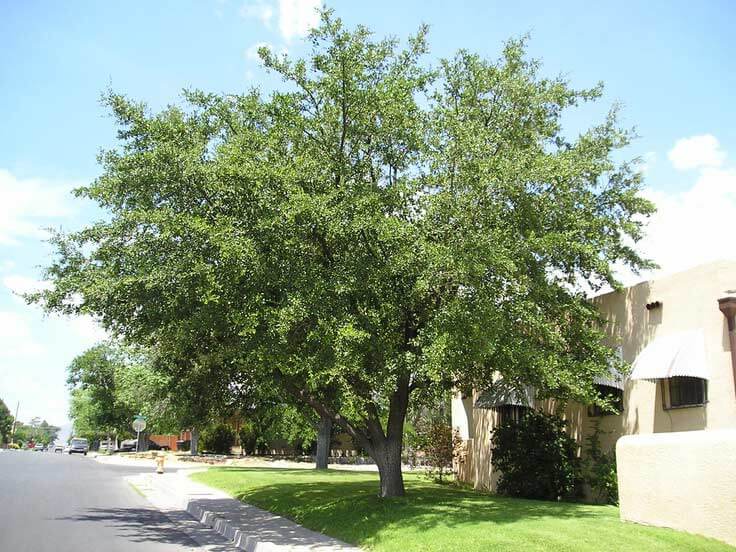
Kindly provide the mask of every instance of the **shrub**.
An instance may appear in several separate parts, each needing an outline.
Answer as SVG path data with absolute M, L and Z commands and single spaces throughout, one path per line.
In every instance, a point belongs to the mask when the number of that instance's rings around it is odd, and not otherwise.
M 558 416 L 545 414 L 530 409 L 518 421 L 510 419 L 496 428 L 492 437 L 493 452 L 492 457 L 493 468 L 501 472 L 498 487 L 499 493 L 517 497 L 553 500 L 576 497 L 580 495 L 581 473 L 580 462 L 577 456 L 577 444 L 565 431 L 565 422 Z
M 10 449 L 14 449 L 16 450 L 20 449 L 20 446 L 16 443 L 11 443 L 6 446 Z
M 618 490 L 615 451 L 606 452 L 601 448 L 600 439 L 602 432 L 596 422 L 594 431 L 588 438 L 585 459 L 583 463 L 583 477 L 590 487 L 592 496 L 595 501 L 614 505 L 618 505 Z
M 253 455 L 256 453 L 258 438 L 255 428 L 255 425 L 250 421 L 244 421 L 242 424 L 238 434 L 240 445 L 242 450 L 242 454 L 247 455 Z
M 209 452 L 213 452 L 219 454 L 230 454 L 231 449 L 235 442 L 235 432 L 229 425 L 223 424 L 219 424 L 204 431 L 201 438 L 202 449 Z
M 445 421 L 437 419 L 431 419 L 425 422 L 418 423 L 415 429 L 415 433 L 411 438 L 415 447 L 423 453 L 424 461 L 428 469 L 427 473 L 438 482 L 443 482 L 443 476 L 452 471 L 452 464 L 454 451 L 460 438 L 458 433 Z

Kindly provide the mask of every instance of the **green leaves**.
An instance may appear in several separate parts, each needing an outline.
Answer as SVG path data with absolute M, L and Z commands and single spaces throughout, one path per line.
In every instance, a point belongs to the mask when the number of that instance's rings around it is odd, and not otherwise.
M 524 39 L 508 41 L 496 62 L 463 50 L 430 68 L 427 62 L 427 28 L 423 28 L 402 47 L 397 39 L 378 40 L 365 28 L 348 29 L 328 11 L 310 37 L 311 55 L 300 61 L 262 51 L 265 66 L 283 77 L 285 87 L 266 98 L 256 91 L 238 96 L 186 91 L 181 105 L 154 112 L 111 91 L 104 99 L 119 123 L 119 147 L 101 154 L 102 176 L 79 192 L 107 210 L 108 217 L 76 234 L 56 236 L 57 258 L 47 273 L 56 287 L 34 298 L 49 309 L 95 314 L 113 332 L 154 352 L 154 366 L 173 379 L 188 420 L 209 419 L 220 404 L 229 408 L 258 387 L 279 386 L 293 394 L 295 404 L 329 414 L 367 446 L 388 431 L 389 420 L 402 418 L 411 392 L 429 396 L 451 387 L 484 387 L 497 372 L 518 385 L 534 385 L 544 394 L 589 400 L 594 378 L 609 369 L 598 314 L 585 298 L 584 289 L 616 284 L 612 268 L 617 262 L 635 269 L 651 266 L 633 247 L 653 206 L 639 195 L 641 176 L 631 165 L 614 161 L 633 134 L 618 127 L 615 108 L 605 120 L 573 139 L 562 134 L 563 113 L 602 96 L 601 85 L 575 91 L 563 78 L 542 78 L 540 62 L 527 58 Z

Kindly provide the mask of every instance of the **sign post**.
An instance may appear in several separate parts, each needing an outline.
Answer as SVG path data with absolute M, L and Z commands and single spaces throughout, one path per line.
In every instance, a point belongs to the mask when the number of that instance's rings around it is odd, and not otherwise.
M 146 419 L 139 413 L 134 419 L 132 426 L 137 435 L 136 446 L 136 452 L 139 452 L 140 436 L 140 432 L 146 429 Z

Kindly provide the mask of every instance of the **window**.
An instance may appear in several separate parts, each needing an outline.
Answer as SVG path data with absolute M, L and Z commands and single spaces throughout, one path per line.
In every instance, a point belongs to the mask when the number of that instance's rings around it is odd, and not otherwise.
M 667 408 L 673 408 L 704 405 L 707 401 L 707 380 L 693 377 L 681 377 L 671 377 L 667 381 L 668 397 Z
M 602 407 L 599 405 L 595 404 L 588 406 L 588 417 L 596 417 L 610 415 L 617 415 L 623 413 L 623 390 L 611 386 L 599 384 L 595 386 L 600 396 L 608 402 L 611 406 L 607 408 Z
M 519 423 L 525 412 L 529 410 L 530 407 L 513 405 L 503 405 L 495 408 L 497 415 L 497 420 L 496 427 L 511 421 Z

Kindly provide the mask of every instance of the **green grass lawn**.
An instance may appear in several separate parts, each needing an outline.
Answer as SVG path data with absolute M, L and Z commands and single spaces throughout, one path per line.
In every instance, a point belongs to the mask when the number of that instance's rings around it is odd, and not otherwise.
M 297 470 L 256 468 L 215 468 L 192 475 L 193 479 L 225 491 L 243 501 L 282 515 L 314 530 L 372 550 L 383 551 L 519 551 L 716 551 L 734 550 L 724 543 L 672 530 L 621 523 L 616 507 L 510 499 L 432 483 L 417 475 L 405 475 L 407 496 L 399 499 L 381 499 L 377 497 L 378 483 L 377 473 L 362 472 Z

